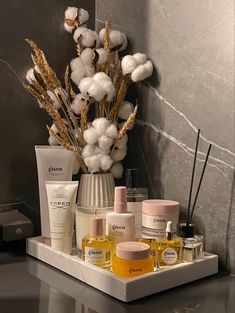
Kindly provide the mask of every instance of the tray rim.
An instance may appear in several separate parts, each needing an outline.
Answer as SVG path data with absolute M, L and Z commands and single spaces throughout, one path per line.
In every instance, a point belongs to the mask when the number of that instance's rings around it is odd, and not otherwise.
M 131 301 L 165 290 L 208 276 L 218 273 L 218 256 L 207 252 L 205 252 L 205 258 L 190 262 L 177 264 L 177 265 L 134 277 L 132 278 L 121 278 L 110 272 L 93 265 L 85 262 L 75 255 L 69 255 L 61 251 L 56 250 L 44 243 L 44 237 L 38 235 L 38 237 L 27 238 L 26 252 L 30 255 L 38 259 L 51 266 L 56 268 L 81 281 L 111 296 L 125 302 Z M 156 285 L 155 287 L 147 286 L 147 290 L 133 292 L 133 289 L 142 289 L 140 288 L 133 288 L 141 285 L 142 282 L 148 282 L 155 286 L 155 280 L 158 281 L 158 279 L 162 281 L 163 286 Z M 108 290 L 106 286 L 101 284 L 99 280 L 100 277 L 107 283 L 112 286 L 115 286 L 115 289 Z M 172 275 L 177 277 L 178 282 L 169 281 Z M 184 271 L 188 273 L 190 277 L 181 278 L 180 275 L 184 275 Z M 74 268 L 66 266 L 66 263 L 74 264 Z M 97 277 L 97 281 L 93 281 L 88 277 Z M 84 278 L 84 270 L 88 275 Z M 202 268 L 208 266 L 208 271 Z M 189 272 L 191 268 L 193 273 Z

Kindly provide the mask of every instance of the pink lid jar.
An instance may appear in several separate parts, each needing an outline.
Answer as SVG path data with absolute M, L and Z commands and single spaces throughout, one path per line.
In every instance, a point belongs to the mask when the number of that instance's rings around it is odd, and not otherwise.
M 163 238 L 167 222 L 172 220 L 172 228 L 173 232 L 177 232 L 177 225 L 179 221 L 179 202 L 170 200 L 156 199 L 151 200 L 146 200 L 142 202 L 142 215 L 143 235 L 146 237 Z

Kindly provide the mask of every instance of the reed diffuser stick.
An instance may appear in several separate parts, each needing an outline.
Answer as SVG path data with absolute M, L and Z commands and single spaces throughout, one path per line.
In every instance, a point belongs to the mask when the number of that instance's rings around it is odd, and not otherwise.
M 189 223 L 191 223 L 192 218 L 196 203 L 200 189 L 203 178 L 205 172 L 206 166 L 208 162 L 209 155 L 211 150 L 212 144 L 210 144 L 208 149 L 206 157 L 203 168 L 200 179 L 198 187 L 196 193 L 195 198 L 191 212 L 190 216 Z
M 199 141 L 200 135 L 200 129 L 198 129 L 196 145 L 195 149 L 194 158 L 192 174 L 191 179 L 190 189 L 188 205 L 187 214 L 187 225 L 189 225 L 190 208 L 191 204 L 192 192 L 194 179 L 195 173 L 196 161 L 197 157 L 197 153 Z

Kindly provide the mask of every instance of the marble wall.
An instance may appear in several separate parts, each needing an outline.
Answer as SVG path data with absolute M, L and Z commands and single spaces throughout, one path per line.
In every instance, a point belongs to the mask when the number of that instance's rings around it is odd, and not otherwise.
M 51 124 L 45 111 L 39 109 L 38 105 L 24 90 L 22 86 L 26 72 L 31 67 L 30 50 L 23 38 L 31 38 L 44 50 L 49 62 L 56 71 L 59 77 L 63 77 L 64 70 L 68 62 L 75 53 L 74 43 L 69 33 L 65 32 L 63 26 L 64 12 L 67 6 L 78 5 L 78 0 L 65 0 L 61 1 L 51 0 L 12 0 L 10 1 L 0 1 L 0 35 L 1 39 L 0 52 L 0 144 L 1 148 L 0 159 L 0 211 L 9 208 L 12 203 L 25 203 L 24 207 L 28 214 L 36 221 L 35 225 L 39 226 L 37 175 L 34 148 L 34 144 L 47 144 L 47 133 L 46 124 Z M 80 0 L 79 4 L 90 12 L 90 26 L 94 28 L 95 1 Z
M 234 0 L 228 0 L 179 0 L 175 1 L 169 0 L 96 0 L 96 20 L 98 30 L 108 17 L 111 21 L 112 27 L 117 28 L 126 33 L 130 41 L 130 53 L 139 51 L 148 54 L 155 66 L 154 76 L 144 83 L 136 85 L 136 92 L 140 109 L 135 128 L 132 132 L 127 161 L 127 166 L 136 165 L 145 170 L 151 197 L 157 197 L 180 200 L 182 216 L 187 208 L 190 181 L 197 131 L 199 127 L 202 134 L 199 147 L 195 180 L 195 188 L 198 182 L 209 143 L 213 145 L 209 162 L 199 196 L 193 220 L 198 228 L 198 232 L 204 235 L 206 239 L 206 250 L 219 254 L 221 267 L 235 273 L 235 213 L 233 188 L 234 172 L 234 15 Z

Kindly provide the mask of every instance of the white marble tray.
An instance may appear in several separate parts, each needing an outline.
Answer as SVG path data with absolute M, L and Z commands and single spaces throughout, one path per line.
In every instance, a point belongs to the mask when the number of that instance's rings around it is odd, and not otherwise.
M 122 279 L 109 272 L 92 265 L 86 263 L 76 256 L 72 256 L 56 250 L 45 244 L 44 243 L 44 237 L 36 237 L 27 239 L 27 253 L 32 256 L 68 274 L 124 302 L 128 302 L 168 289 L 211 275 L 218 272 L 218 256 L 213 254 L 205 253 L 205 257 L 203 259 L 188 263 L 183 263 L 162 270 L 128 279 Z

